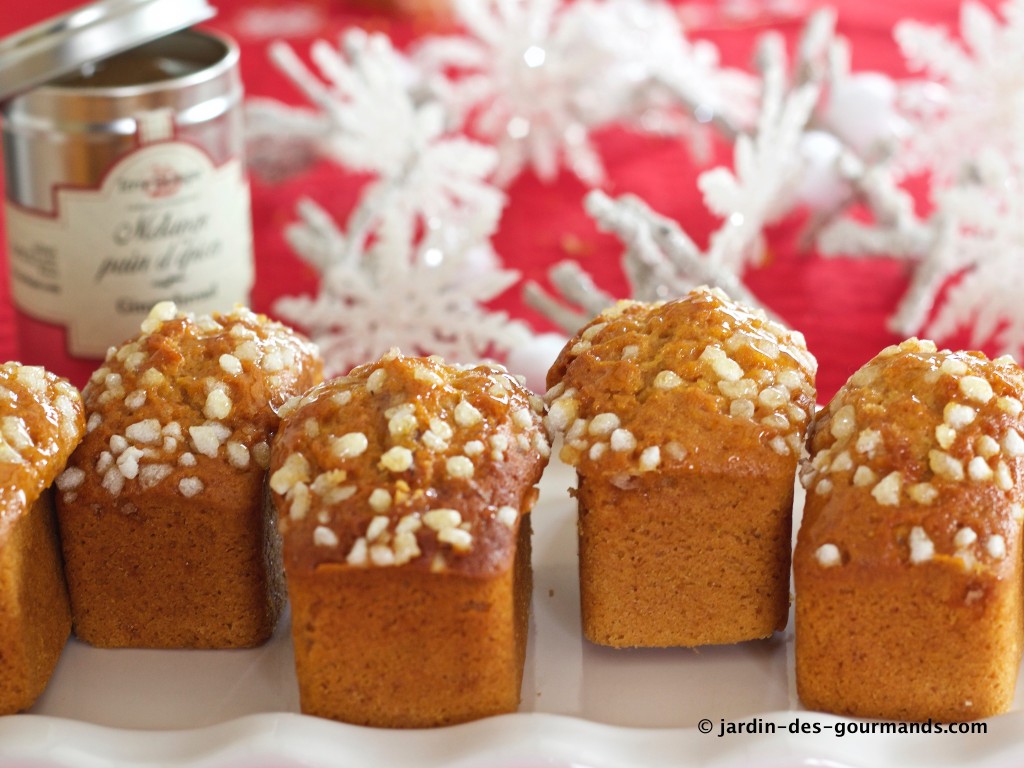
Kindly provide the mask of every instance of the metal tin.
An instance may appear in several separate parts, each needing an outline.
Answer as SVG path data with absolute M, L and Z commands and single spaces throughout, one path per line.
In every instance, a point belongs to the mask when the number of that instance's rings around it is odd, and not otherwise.
M 74 73 L 82 67 L 179 30 L 205 21 L 215 16 L 215 10 L 204 0 L 100 0 L 47 20 L 0 40 L 0 102 L 65 75 Z
M 8 256 L 22 361 L 41 364 L 81 382 L 108 348 L 135 334 L 153 303 L 170 299 L 187 311 L 209 312 L 248 302 L 253 276 L 249 195 L 243 164 L 242 88 L 238 70 L 238 48 L 229 38 L 188 28 L 147 42 L 8 100 L 2 105 Z M 117 11 L 168 8 L 167 0 L 111 0 L 96 4 L 107 13 L 108 31 Z M 57 24 L 66 46 L 75 47 L 75 34 Z M 6 49 L 9 60 L 13 47 L 0 43 L 0 64 Z M 183 0 L 193 11 L 206 4 Z M 66 53 L 58 58 L 65 62 L 76 58 Z

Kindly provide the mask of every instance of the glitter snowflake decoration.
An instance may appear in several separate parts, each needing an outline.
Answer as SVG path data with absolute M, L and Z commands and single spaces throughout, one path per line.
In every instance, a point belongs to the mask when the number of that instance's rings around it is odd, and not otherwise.
M 249 170 L 267 182 L 279 182 L 299 174 L 313 166 L 327 152 L 322 148 L 330 134 L 330 121 L 316 110 L 285 105 L 273 99 L 261 98 L 250 98 L 246 104 L 246 159 Z
M 586 208 L 602 230 L 615 234 L 624 244 L 622 262 L 632 298 L 643 301 L 675 298 L 700 285 L 718 286 L 737 299 L 758 307 L 760 303 L 740 279 L 743 269 L 761 259 L 763 227 L 790 211 L 805 167 L 800 148 L 812 119 L 825 73 L 812 65 L 831 44 L 834 17 L 828 13 L 815 16 L 806 28 L 795 77 L 788 77 L 784 47 L 776 34 L 761 38 L 759 61 L 762 83 L 760 108 L 754 130 L 736 135 L 733 168 L 717 167 L 702 174 L 697 180 L 708 208 L 723 219 L 719 228 L 711 235 L 708 247 L 702 250 L 677 222 L 657 213 L 638 198 L 629 194 L 614 200 L 598 190 L 589 194 Z M 526 301 L 571 333 L 614 300 L 598 289 L 577 263 L 568 261 L 557 264 L 549 275 L 561 297 L 550 296 L 539 284 L 530 282 L 524 287 Z
M 631 298 L 641 301 L 665 300 L 684 295 L 698 285 L 709 285 L 723 289 L 732 297 L 751 306 L 761 306 L 759 301 L 746 287 L 735 272 L 712 261 L 696 245 L 676 222 L 655 212 L 640 198 L 628 194 L 614 200 L 596 189 L 587 196 L 586 207 L 600 229 L 616 235 L 624 245 L 622 261 L 631 289 Z M 549 274 L 551 282 L 558 290 L 559 298 L 553 297 L 538 284 L 530 280 L 523 288 L 526 301 L 571 334 L 615 301 L 615 297 L 599 289 L 576 261 L 564 261 L 554 265 Z
M 1019 166 L 1012 166 L 996 150 L 989 150 L 978 160 L 976 180 L 945 192 L 940 200 L 939 210 L 945 217 L 946 226 L 938 228 L 939 237 L 945 236 L 950 241 L 941 245 L 951 253 L 943 271 L 952 274 L 963 272 L 962 277 L 950 287 L 934 318 L 926 327 L 928 334 L 938 338 L 946 337 L 966 326 L 970 327 L 971 345 L 978 347 L 990 344 L 1001 351 L 1020 357 L 1024 351 L 1024 315 L 1021 311 L 1018 286 L 1024 284 L 1024 177 Z
M 1024 1 L 1011 0 L 1001 6 L 1002 24 L 990 10 L 975 2 L 965 2 L 961 8 L 960 41 L 944 29 L 908 20 L 896 25 L 895 35 L 909 66 L 926 74 L 930 81 L 927 88 L 906 88 L 901 104 L 914 129 L 901 157 L 901 165 L 908 171 L 928 170 L 939 187 L 947 187 L 957 182 L 971 163 L 977 147 L 986 146 L 1001 152 L 1014 166 L 1024 165 L 1024 48 Z
M 670 5 L 642 0 L 581 0 L 570 5 L 556 0 L 455 0 L 455 11 L 468 35 L 430 38 L 420 45 L 414 56 L 428 82 L 468 132 L 497 147 L 500 159 L 496 181 L 506 185 L 527 165 L 543 180 L 552 180 L 563 163 L 585 182 L 595 185 L 603 181 L 604 169 L 588 134 L 596 128 L 617 121 L 634 121 L 692 136 L 695 148 L 700 149 L 700 124 L 726 119 L 727 109 L 738 110 L 750 100 L 749 77 L 718 66 L 717 51 L 708 43 L 690 45 Z M 671 121 L 667 115 L 681 101 L 692 113 Z M 657 89 L 671 92 L 673 99 L 658 98 Z
M 1024 351 L 1024 319 L 1016 286 L 1024 271 L 1024 107 L 1024 1 L 1013 0 L 1002 5 L 1003 24 L 991 11 L 971 3 L 963 5 L 959 41 L 944 30 L 912 22 L 902 22 L 895 31 L 909 64 L 940 80 L 923 88 L 918 84 L 905 84 L 901 101 L 913 129 L 904 150 L 885 165 L 850 169 L 850 183 L 873 216 L 870 222 L 841 217 L 822 229 L 817 243 L 822 254 L 904 259 L 912 269 L 910 285 L 889 322 L 890 329 L 902 335 L 925 335 L 940 339 L 969 327 L 973 346 L 990 346 L 1019 355 Z M 900 173 L 891 172 L 887 164 L 901 171 L 929 170 L 932 210 L 926 215 L 917 214 L 911 195 L 899 186 Z
M 587 184 L 599 185 L 605 174 L 591 134 L 605 125 L 622 124 L 681 136 L 698 155 L 712 128 L 734 144 L 732 165 L 705 172 L 697 179 L 706 207 L 722 221 L 705 247 L 695 244 L 683 227 L 634 198 L 591 193 L 586 206 L 600 227 L 623 241 L 622 265 L 634 299 L 670 298 L 700 283 L 716 285 L 749 303 L 757 303 L 742 284 L 742 273 L 762 260 L 764 229 L 800 205 L 812 213 L 802 241 L 823 253 L 904 259 L 913 278 L 889 324 L 897 333 L 942 336 L 971 325 L 975 341 L 1024 352 L 1024 320 L 1013 290 L 1024 252 L 1024 213 L 1019 200 L 1024 171 L 1024 0 L 1007 0 L 998 15 L 972 2 L 963 7 L 959 37 L 913 22 L 902 22 L 895 32 L 909 64 L 933 80 L 896 83 L 884 76 L 849 72 L 850 51 L 835 33 L 835 13 L 820 10 L 809 18 L 791 67 L 778 35 L 762 35 L 756 78 L 721 67 L 713 45 L 688 40 L 671 5 L 651 0 L 452 0 L 464 34 L 425 39 L 407 60 L 381 38 L 349 34 L 340 53 L 323 42 L 313 48 L 316 76 L 287 47 L 274 47 L 276 61 L 306 93 L 314 109 L 301 110 L 263 101 L 250 105 L 251 147 L 257 168 L 278 178 L 323 156 L 373 177 L 343 227 L 310 202 L 300 207 L 301 222 L 288 230 L 293 247 L 324 274 L 317 297 L 284 299 L 279 310 L 309 328 L 325 347 L 356 361 L 395 343 L 426 352 L 456 338 L 448 356 L 471 356 L 516 345 L 526 330 L 482 306 L 515 281 L 516 274 L 499 268 L 488 243 L 505 201 L 499 189 L 527 167 L 549 180 L 565 165 Z M 613 298 L 599 290 L 578 263 L 562 262 L 550 272 L 558 297 L 531 283 L 526 299 L 571 332 Z M 930 173 L 932 212 L 922 216 L 902 183 L 909 172 Z M 867 208 L 873 220 L 847 215 L 857 203 Z
M 384 37 L 352 33 L 344 37 L 342 54 L 324 43 L 315 44 L 311 56 L 325 82 L 316 77 L 287 46 L 276 46 L 273 55 L 283 71 L 295 81 L 331 126 L 316 138 L 324 152 L 346 167 L 373 175 L 343 229 L 314 201 L 304 200 L 299 207 L 300 222 L 285 230 L 292 248 L 323 275 L 316 296 L 284 297 L 273 307 L 280 316 L 306 329 L 322 349 L 330 373 L 340 373 L 395 346 L 414 354 L 440 354 L 453 361 L 469 361 L 502 352 L 526 339 L 526 327 L 482 306 L 513 285 L 519 273 L 499 268 L 489 243 L 504 205 L 504 195 L 487 181 L 497 161 L 493 149 L 445 133 L 445 115 L 438 104 L 417 102 L 409 92 L 403 60 Z
M 284 297 L 274 307 L 281 316 L 309 329 L 332 374 L 343 372 L 396 346 L 411 354 L 438 354 L 451 361 L 472 362 L 523 345 L 530 336 L 525 324 L 510 320 L 506 313 L 487 310 L 481 305 L 501 294 L 520 278 L 517 272 L 495 268 L 496 258 L 484 238 L 472 237 L 456 243 L 441 229 L 432 232 L 416 249 L 411 262 L 406 254 L 389 249 L 351 252 L 347 238 L 328 213 L 308 199 L 299 206 L 301 221 L 290 226 L 285 233 L 292 247 L 309 262 L 324 269 L 321 289 L 315 297 Z
M 953 187 L 934 191 L 934 210 L 925 217 L 915 213 L 912 198 L 887 175 L 867 176 L 862 183 L 870 190 L 867 199 L 876 220 L 870 223 L 841 218 L 823 231 L 818 243 L 823 254 L 862 257 L 880 256 L 905 260 L 913 267 L 910 285 L 889 322 L 890 329 L 903 336 L 918 334 L 941 339 L 968 327 L 973 347 L 991 346 L 1018 355 L 1024 350 L 1024 320 L 1016 287 L 1024 272 L 1024 174 L 995 149 L 987 149 L 976 158 L 969 176 Z
M 761 239 L 764 226 L 777 220 L 791 209 L 795 190 L 803 171 L 800 152 L 800 145 L 820 94 L 820 86 L 814 82 L 802 83 L 787 91 L 782 43 L 773 35 L 762 39 L 763 73 L 762 103 L 755 134 L 740 134 L 735 141 L 733 169 L 721 167 L 703 173 L 697 180 L 706 204 L 711 211 L 724 219 L 725 223 L 712 235 L 707 257 L 712 264 L 722 264 L 738 270 L 745 265 L 759 260 L 762 252 Z

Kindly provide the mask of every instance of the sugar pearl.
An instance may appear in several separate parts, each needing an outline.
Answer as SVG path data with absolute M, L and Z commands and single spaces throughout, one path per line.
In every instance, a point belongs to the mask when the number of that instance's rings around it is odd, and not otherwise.
M 613 431 L 610 440 L 610 446 L 613 451 L 622 452 L 635 450 L 637 443 L 636 439 L 630 430 L 620 428 Z
M 322 525 L 315 527 L 313 535 L 313 541 L 316 546 L 335 547 L 338 545 L 339 541 L 337 536 L 333 530 Z
M 933 543 L 927 535 L 925 531 L 920 526 L 916 526 L 911 529 L 908 542 L 910 547 L 910 559 L 911 563 L 917 564 L 929 561 L 933 558 L 935 549 Z
M 604 436 L 610 434 L 619 427 L 620 421 L 618 416 L 613 413 L 602 413 L 595 416 L 591 421 L 588 428 L 588 432 L 592 435 Z
M 959 381 L 958 385 L 960 392 L 970 400 L 984 404 L 990 401 L 994 394 L 991 386 L 986 379 L 976 376 L 963 376 Z
M 468 479 L 473 477 L 474 473 L 474 465 L 471 459 L 464 456 L 451 456 L 446 461 L 446 469 L 448 476 L 454 479 Z
M 682 384 L 682 379 L 675 372 L 668 370 L 662 370 L 654 377 L 653 385 L 656 389 L 665 390 L 674 389 Z
M 644 449 L 641 453 L 639 460 L 639 467 L 641 471 L 652 471 L 658 467 L 661 461 L 660 448 L 657 446 L 651 446 Z
M 839 441 L 850 438 L 854 433 L 856 429 L 856 418 L 854 409 L 852 405 L 845 405 L 838 410 L 833 416 L 831 421 L 830 430 L 831 434 Z
M 353 458 L 359 456 L 366 451 L 368 444 L 368 440 L 363 432 L 352 432 L 341 436 L 331 442 L 331 450 L 334 455 L 339 458 Z
M 841 564 L 842 560 L 840 551 L 836 545 L 830 543 L 826 543 L 817 548 L 815 552 L 815 557 L 818 563 L 823 567 L 833 567 Z
M 902 485 L 902 477 L 899 471 L 895 471 L 890 473 L 884 478 L 872 489 L 871 494 L 880 505 L 887 506 L 894 506 L 899 504 L 899 498 Z
M 381 456 L 380 465 L 392 472 L 403 472 L 407 470 L 412 466 L 413 460 L 413 455 L 410 449 L 400 446 L 393 446 Z
M 987 539 L 985 547 L 988 554 L 994 559 L 1001 559 L 1005 557 L 1007 552 L 1004 538 L 1000 535 L 992 535 Z

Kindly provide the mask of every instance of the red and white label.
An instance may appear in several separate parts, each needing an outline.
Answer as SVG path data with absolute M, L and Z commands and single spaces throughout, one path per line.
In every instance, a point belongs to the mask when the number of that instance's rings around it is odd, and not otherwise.
M 68 353 L 77 357 L 102 357 L 108 348 L 136 334 L 150 307 L 160 300 L 174 300 L 182 310 L 200 313 L 229 310 L 237 303 L 247 304 L 254 277 L 249 192 L 240 162 L 236 159 L 216 168 L 205 153 L 189 143 L 167 141 L 141 147 L 112 166 L 98 189 L 62 187 L 55 190 L 55 211 L 50 215 L 7 203 L 6 210 L 12 297 L 17 307 L 31 317 L 67 327 Z

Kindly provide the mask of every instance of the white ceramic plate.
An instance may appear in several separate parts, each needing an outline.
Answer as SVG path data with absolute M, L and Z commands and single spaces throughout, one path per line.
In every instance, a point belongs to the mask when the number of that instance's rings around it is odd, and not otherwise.
M 836 734 L 851 721 L 802 710 L 794 692 L 791 629 L 767 641 L 698 650 L 608 650 L 588 644 L 581 638 L 576 569 L 575 504 L 565 492 L 574 479 L 570 469 L 554 461 L 545 475 L 534 517 L 534 610 L 520 713 L 453 727 L 419 731 L 388 731 L 351 726 L 300 715 L 287 620 L 264 648 L 245 651 L 181 651 L 99 650 L 71 641 L 47 691 L 29 714 L 0 718 L 0 765 L 4 768 L 135 768 L 155 766 L 239 768 L 350 767 L 561 768 L 652 768 L 664 766 L 860 766 L 904 768 L 912 764 L 1008 766 L 1024 765 L 1024 713 L 1017 711 L 985 722 L 985 734 Z M 723 723 L 742 724 L 755 733 L 719 735 Z M 701 720 L 710 721 L 710 734 L 700 732 Z

